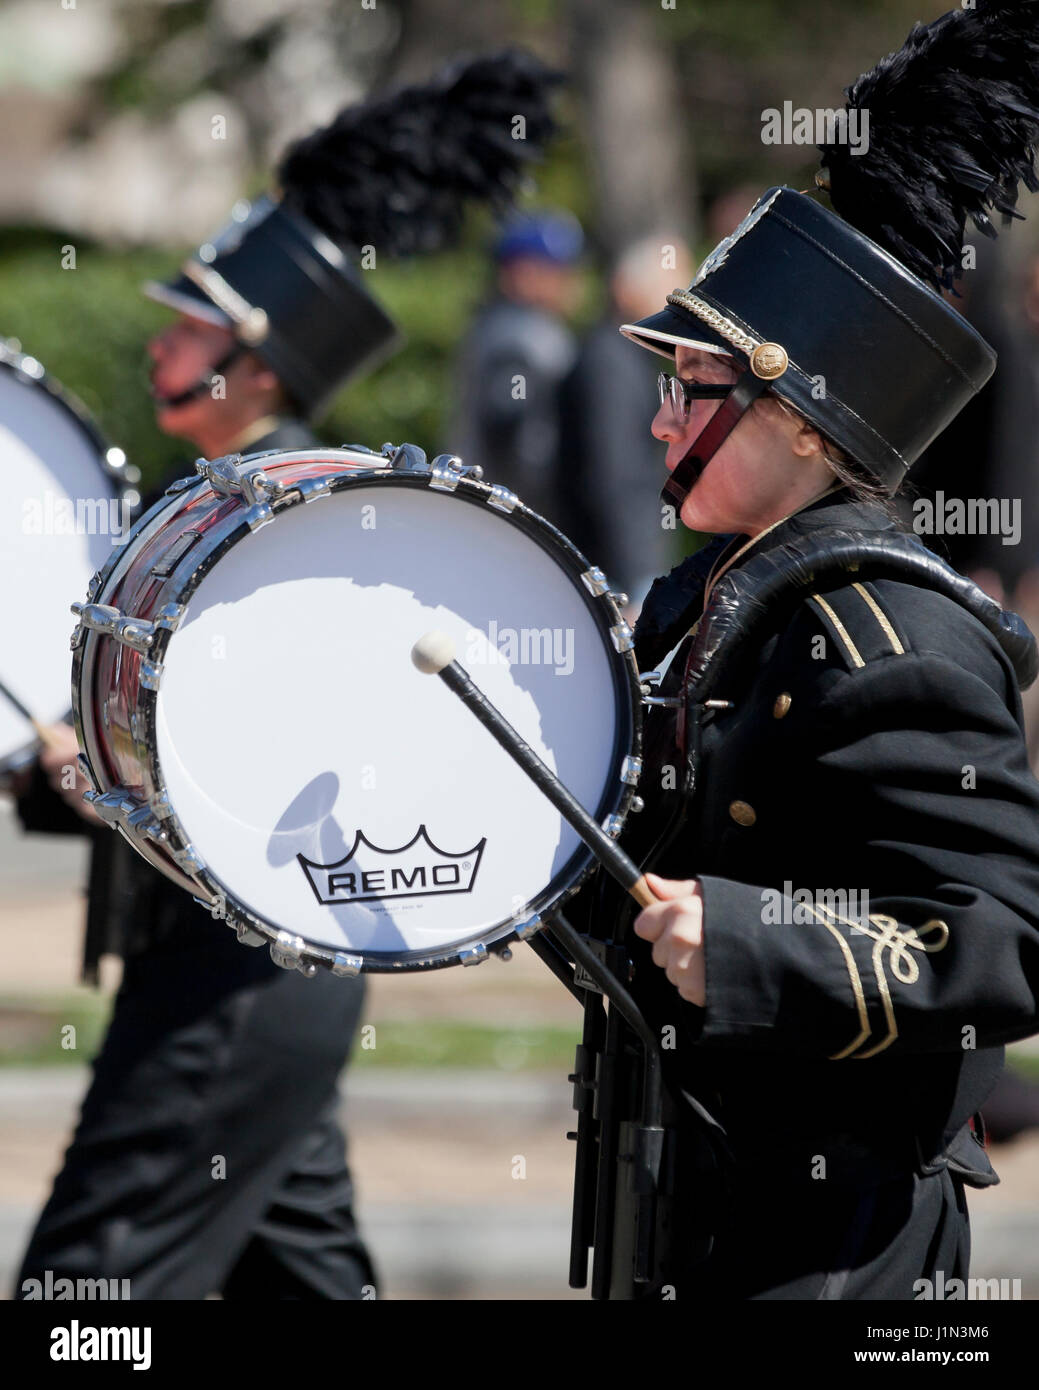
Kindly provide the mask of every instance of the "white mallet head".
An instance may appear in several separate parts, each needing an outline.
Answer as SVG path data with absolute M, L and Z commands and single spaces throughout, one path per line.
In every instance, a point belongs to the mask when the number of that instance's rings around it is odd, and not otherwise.
M 450 635 L 441 631 L 431 631 L 419 639 L 414 646 L 411 654 L 412 660 L 417 669 L 426 674 L 437 674 L 451 663 L 455 658 L 456 651 L 454 642 Z

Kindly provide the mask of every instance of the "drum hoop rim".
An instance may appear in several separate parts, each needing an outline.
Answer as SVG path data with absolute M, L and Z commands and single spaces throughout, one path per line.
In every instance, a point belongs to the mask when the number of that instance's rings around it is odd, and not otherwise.
M 14 349 L 8 340 L 0 338 L 0 369 L 10 374 L 19 385 L 31 390 L 40 388 L 52 402 L 58 405 L 87 438 L 96 452 L 93 459 L 97 472 L 111 487 L 111 496 L 120 502 L 133 487 L 106 459 L 107 453 L 113 446 L 81 399 L 33 355 Z M 0 756 L 0 781 L 25 767 L 32 761 L 40 746 L 39 738 L 31 738 Z M 71 703 L 60 718 L 63 723 L 76 718 L 76 701 L 74 693 Z M 98 573 L 99 575 L 119 558 L 120 545 Z M 30 373 L 23 364 L 30 360 L 35 362 L 40 371 Z
M 127 492 L 135 489 L 135 485 L 126 482 L 121 473 L 106 461 L 106 455 L 113 445 L 110 439 L 102 430 L 80 397 L 67 387 L 36 358 L 28 354 L 14 351 L 0 339 L 0 370 L 6 370 L 21 384 L 31 388 L 40 388 L 71 417 L 74 422 L 88 438 L 97 451 L 96 463 L 100 472 L 113 486 L 113 495 L 120 498 Z M 30 358 L 40 366 L 40 374 L 27 373 L 22 364 Z

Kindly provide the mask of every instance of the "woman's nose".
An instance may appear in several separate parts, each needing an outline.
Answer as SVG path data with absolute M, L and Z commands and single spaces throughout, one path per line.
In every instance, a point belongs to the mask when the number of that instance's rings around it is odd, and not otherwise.
M 688 419 L 680 422 L 669 399 L 665 401 L 658 410 L 651 424 L 651 433 L 659 441 L 669 443 L 675 442 L 684 436 L 688 428 Z

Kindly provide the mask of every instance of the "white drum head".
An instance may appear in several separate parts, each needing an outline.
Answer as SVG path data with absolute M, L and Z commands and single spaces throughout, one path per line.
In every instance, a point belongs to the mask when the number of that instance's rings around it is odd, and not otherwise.
M 431 628 L 447 631 L 476 683 L 586 807 L 596 812 L 617 783 L 618 739 L 627 735 L 608 641 L 578 582 L 532 535 L 483 503 L 409 486 L 368 481 L 284 514 L 229 549 L 201 581 L 167 650 L 157 704 L 156 744 L 160 774 L 183 832 L 230 896 L 266 922 L 326 948 L 388 959 L 471 941 L 509 919 L 558 877 L 579 848 L 577 836 L 441 680 L 417 673 L 409 657 L 414 642 Z
M 38 719 L 48 724 L 67 716 L 70 706 L 70 666 L 69 637 L 74 624 L 69 605 L 84 598 L 89 579 L 111 556 L 113 543 L 120 540 L 121 517 L 112 484 L 99 464 L 98 447 L 82 425 L 44 388 L 25 381 L 9 370 L 0 370 L 0 463 L 9 498 L 0 512 L 0 575 L 6 595 L 1 628 L 0 678 Z M 6 699 L 0 698 L 0 764 L 35 740 L 32 726 Z

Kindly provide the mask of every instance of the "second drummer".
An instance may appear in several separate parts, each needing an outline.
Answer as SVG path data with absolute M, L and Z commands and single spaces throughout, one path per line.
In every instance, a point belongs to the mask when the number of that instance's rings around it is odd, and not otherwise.
M 353 1214 L 353 1188 L 339 1123 L 337 1079 L 350 1049 L 364 999 L 364 982 L 279 969 L 266 951 L 250 950 L 95 819 L 85 974 L 95 978 L 100 954 L 115 950 L 125 958 L 123 980 L 75 1135 L 24 1258 L 16 1289 L 43 1277 L 128 1279 L 133 1299 L 200 1299 L 218 1291 L 226 1298 L 350 1300 L 375 1297 L 376 1274 Z M 348 376 L 365 370 L 398 343 L 396 326 L 369 291 L 356 261 L 356 248 L 378 238 L 380 251 L 393 255 L 392 222 L 404 244 L 398 250 L 430 249 L 453 233 L 464 198 L 478 194 L 469 161 L 473 140 L 505 144 L 502 110 L 525 112 L 531 137 L 513 159 L 489 165 L 483 196 L 496 205 L 508 201 L 522 160 L 534 155 L 552 126 L 545 107 L 551 76 L 535 61 L 514 53 L 453 69 L 426 88 L 412 88 L 356 109 L 291 150 L 280 171 L 281 200 L 236 205 L 229 227 L 190 258 L 173 284 L 148 286 L 150 295 L 177 311 L 178 319 L 149 343 L 157 419 L 162 430 L 191 441 L 204 455 L 308 448 L 316 442 L 307 424 Z M 18 809 L 27 830 L 82 832 L 93 814 L 82 802 L 85 783 L 69 789 L 61 779 L 77 756 L 75 736 L 67 729 L 63 745 L 45 753 Z M 414 167 L 428 171 L 429 185 L 409 218 L 387 218 L 403 168 L 410 200 L 422 192 Z M 324 173 L 330 160 L 336 173 L 331 193 Z M 357 170 L 356 185 L 340 175 L 345 165 Z M 458 178 L 465 189 L 443 200 Z

